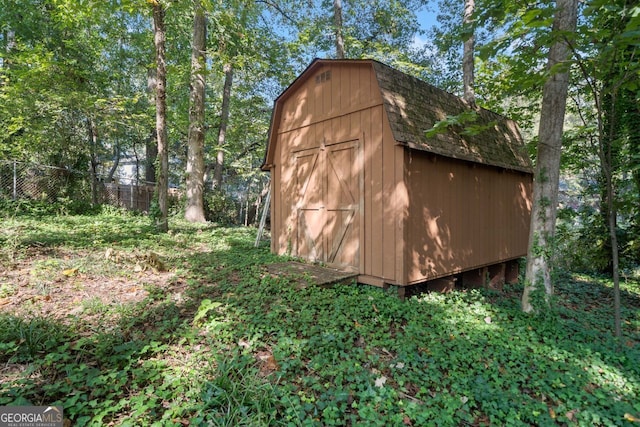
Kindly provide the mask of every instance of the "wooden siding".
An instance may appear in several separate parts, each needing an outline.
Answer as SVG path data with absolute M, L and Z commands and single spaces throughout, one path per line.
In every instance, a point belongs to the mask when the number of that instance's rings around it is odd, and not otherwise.
M 271 211 L 272 251 L 350 268 L 358 274 L 358 282 L 381 286 L 388 284 L 404 286 L 514 259 L 526 254 L 528 236 L 532 179 L 527 161 L 505 147 L 517 146 L 521 141 L 515 124 L 497 115 L 487 119 L 509 125 L 508 130 L 493 126 L 492 132 L 508 132 L 506 146 L 496 147 L 503 142 L 489 138 L 476 142 L 484 145 L 479 156 L 466 158 L 448 144 L 460 143 L 449 139 L 442 146 L 420 139 L 426 117 L 418 117 L 422 107 L 410 103 L 428 104 L 442 113 L 463 101 L 454 101 L 430 86 L 422 86 L 409 78 L 420 90 L 411 91 L 406 84 L 391 95 L 394 73 L 374 61 L 339 61 L 317 60 L 276 100 L 263 169 L 272 173 L 272 204 Z M 436 94 L 435 99 L 422 98 L 428 88 Z M 442 110 L 436 104 L 444 98 Z M 462 143 L 473 152 L 467 140 Z
M 402 270 L 397 261 L 403 259 L 402 254 L 387 255 L 383 247 L 402 247 L 402 221 L 398 221 L 397 208 L 406 202 L 406 192 L 402 188 L 404 149 L 395 144 L 382 105 L 382 101 L 371 65 L 367 63 L 349 63 L 318 67 L 313 74 L 290 89 L 286 98 L 280 100 L 279 122 L 274 124 L 277 131 L 274 147 L 272 191 L 275 196 L 272 208 L 272 250 L 280 254 L 290 254 L 342 266 L 351 265 L 362 275 L 394 283 L 398 281 L 398 271 Z M 324 235 L 324 246 L 311 247 L 305 239 L 301 240 L 300 222 L 301 202 L 306 205 L 305 215 L 320 217 L 319 208 L 328 205 L 333 192 L 329 172 L 321 176 L 322 182 L 311 181 L 314 188 L 304 188 L 306 180 L 303 176 L 312 166 L 302 164 L 315 161 L 326 162 L 326 154 L 315 155 L 321 151 L 346 143 L 358 146 L 358 155 L 353 158 L 353 164 L 345 165 L 350 171 L 349 175 L 353 185 L 358 185 L 358 205 L 353 232 L 358 234 L 358 248 L 347 250 L 357 254 L 357 260 L 346 255 L 330 260 L 329 235 L 336 233 L 335 221 L 322 220 L 316 223 L 321 229 L 309 229 L 309 233 L 318 237 Z M 327 166 L 318 164 L 318 168 L 329 170 Z M 316 196 L 306 195 L 311 190 Z
M 344 116 L 357 111 L 369 108 L 382 102 L 375 75 L 371 71 L 371 65 L 366 63 L 355 65 L 346 63 L 342 64 L 335 64 L 319 66 L 314 71 L 312 75 L 290 88 L 291 92 L 281 105 L 280 119 L 278 125 L 278 133 L 282 133 L 307 126 L 321 121 Z M 335 138 L 339 140 L 347 136 L 351 123 L 345 118 L 337 123 Z
M 416 151 L 409 151 L 409 160 L 407 164 L 407 179 L 410 203 L 408 220 L 407 249 L 407 284 L 428 280 L 520 257 L 526 256 L 531 205 L 531 175 L 523 173 L 480 165 Z

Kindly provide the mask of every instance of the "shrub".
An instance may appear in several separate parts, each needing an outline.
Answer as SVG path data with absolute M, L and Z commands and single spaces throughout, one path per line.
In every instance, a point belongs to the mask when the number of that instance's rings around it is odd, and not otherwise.
M 236 201 L 228 194 L 220 190 L 215 190 L 205 194 L 204 198 L 205 210 L 205 216 L 207 220 L 222 225 L 238 225 L 238 210 L 239 208 Z

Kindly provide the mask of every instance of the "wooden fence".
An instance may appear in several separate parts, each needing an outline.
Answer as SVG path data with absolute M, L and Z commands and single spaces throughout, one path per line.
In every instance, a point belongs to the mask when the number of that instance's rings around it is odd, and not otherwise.
M 125 185 L 113 183 L 105 183 L 100 186 L 100 190 L 101 202 L 111 205 L 123 207 L 127 209 L 142 212 L 149 212 L 155 188 L 154 186 L 146 185 Z

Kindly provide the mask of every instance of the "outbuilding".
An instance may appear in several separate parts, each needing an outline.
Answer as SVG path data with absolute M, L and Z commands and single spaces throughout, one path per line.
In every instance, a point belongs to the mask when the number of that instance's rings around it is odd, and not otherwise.
M 531 207 L 532 167 L 516 123 L 502 116 L 481 108 L 474 108 L 458 97 L 374 60 L 331 60 L 315 59 L 275 101 L 263 170 L 271 172 L 271 249 L 278 254 L 288 254 L 355 272 L 359 282 L 378 286 L 399 285 L 401 293 L 405 286 L 429 282 L 446 289 L 458 278 L 470 284 L 498 284 L 517 278 L 517 260 L 526 255 Z

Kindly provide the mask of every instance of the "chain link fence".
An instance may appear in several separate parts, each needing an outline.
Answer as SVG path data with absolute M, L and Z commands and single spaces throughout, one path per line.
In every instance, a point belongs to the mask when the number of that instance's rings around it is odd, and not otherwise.
M 149 212 L 153 197 L 155 187 L 151 185 L 136 185 L 135 180 L 127 179 L 121 180 L 117 183 L 112 182 L 106 183 L 103 177 L 99 176 L 94 180 L 88 172 L 76 171 L 63 168 L 12 161 L 0 161 L 0 200 L 11 200 L 15 201 L 26 200 L 53 203 L 63 201 L 70 201 L 91 204 L 108 204 L 142 212 Z
M 88 171 L 79 171 L 50 166 L 13 161 L 0 160 L 0 201 L 28 201 L 73 204 L 77 206 L 110 205 L 149 214 L 154 199 L 155 185 L 139 181 L 135 178 L 117 177 L 115 182 L 108 182 L 107 176 L 98 176 L 94 179 Z M 237 176 L 228 178 L 223 191 L 216 191 L 206 187 L 204 196 L 205 216 L 212 222 L 231 225 L 255 225 L 268 187 L 268 178 L 260 177 L 253 180 Z M 169 206 L 179 207 L 184 191 L 179 188 L 169 188 Z

